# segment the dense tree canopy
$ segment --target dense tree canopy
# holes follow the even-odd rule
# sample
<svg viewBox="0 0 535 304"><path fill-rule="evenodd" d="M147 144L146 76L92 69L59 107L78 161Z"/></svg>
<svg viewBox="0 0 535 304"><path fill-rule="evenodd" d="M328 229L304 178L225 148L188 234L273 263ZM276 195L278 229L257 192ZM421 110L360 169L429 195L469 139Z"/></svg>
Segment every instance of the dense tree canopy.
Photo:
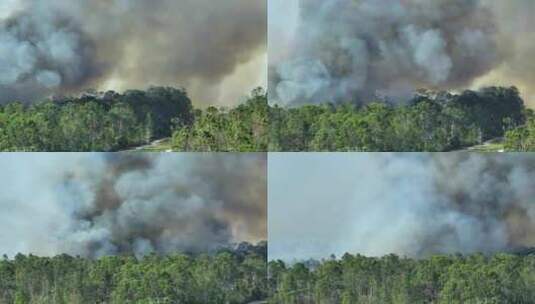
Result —
<svg viewBox="0 0 535 304"><path fill-rule="evenodd" d="M184 90L157 87L144 91L131 90L121 94L114 92L87 94L82 97L43 102L27 106L20 103L11 103L0 107L0 151L116 151L144 145L158 139L169 138L169 148L175 151L407 151L450 151L481 144L487 140L505 137L507 149L513 151L535 151L535 119L531 110L526 110L516 88L489 87L478 91L467 91L456 95L444 92L421 92L406 105L394 105L384 101L365 105L343 104L306 105L295 108L268 106L266 93L261 89L255 89L245 102L231 109L211 107L196 110Z"/></svg>
<svg viewBox="0 0 535 304"><path fill-rule="evenodd" d="M65 98L28 105L16 102L0 106L0 151L116 151L147 144L154 140L172 136L172 145L178 151L265 151L267 147L267 97L262 89L256 89L246 102L229 111L213 107L203 110L193 108L192 103L184 90L165 87L154 87L145 91L133 90L121 94L111 91L103 93L88 93L78 98Z"/></svg>
<svg viewBox="0 0 535 304"><path fill-rule="evenodd" d="M448 151L479 144L487 140L503 136L505 132L523 124L525 120L524 104L516 88L489 87L478 91L466 91L458 95L448 93L421 92L406 105L393 105L386 102L373 103L363 106L348 104L334 105L330 104L318 105L307 105L296 108L272 107L270 113L270 151Z"/></svg>
<svg viewBox="0 0 535 304"><path fill-rule="evenodd" d="M18 255L12 260L5 258L0 261L0 303L28 304L49 303L61 304L94 303L187 303L195 304L216 303L238 304L267 299L266 242L255 245L243 244L234 250L224 250L212 255L205 254L201 255L178 254L167 256L150 255L140 259L133 256L109 256L96 260L92 260L64 255L48 258Z"/></svg>
<svg viewBox="0 0 535 304"><path fill-rule="evenodd" d="M535 115L532 109L527 109L526 112L526 123L519 127L508 131L505 136L505 150L509 151L524 152L535 152Z"/></svg>
<svg viewBox="0 0 535 304"><path fill-rule="evenodd" d="M170 136L172 125L190 125L193 119L191 102L184 91L172 88L157 87L144 91L126 91L123 95L112 91L104 93L89 93L77 98L64 98L26 106L20 103L11 103L0 107L0 150L5 151L111 151L148 142L155 138Z"/></svg>
<svg viewBox="0 0 535 304"><path fill-rule="evenodd" d="M179 128L174 132L172 140L173 149L179 151L245 151L262 152L267 151L268 143L268 132L269 130L267 96L265 92L261 89L256 89L252 93L249 99L243 104L229 110L210 107L203 111L197 110L195 113L194 123L183 128Z"/></svg>
<svg viewBox="0 0 535 304"><path fill-rule="evenodd" d="M403 258L393 255L377 258L346 254L339 260L310 261L306 263L299 263L289 266L281 261L273 261L269 263L269 284L272 295L271 303L284 304L375 303L379 304L426 303L470 304L483 303L535 303L535 255L497 254L493 256L478 254L467 256L435 256L421 260Z"/></svg>

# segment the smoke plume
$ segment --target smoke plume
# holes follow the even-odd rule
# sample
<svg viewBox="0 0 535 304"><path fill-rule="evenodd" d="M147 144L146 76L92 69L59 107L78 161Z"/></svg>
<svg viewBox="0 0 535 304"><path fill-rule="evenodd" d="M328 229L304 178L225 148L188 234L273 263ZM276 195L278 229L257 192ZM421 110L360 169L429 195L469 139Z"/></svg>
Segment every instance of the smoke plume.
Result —
<svg viewBox="0 0 535 304"><path fill-rule="evenodd" d="M19 252L46 255L64 253L80 255L87 257L133 253L139 256L153 252L165 254L175 251L205 252L243 241L255 242L266 238L266 160L263 154L238 155L234 154L223 155L207 154L159 155L65 154L21 155L3 155L0 160L6 171L1 175L4 188L9 190L0 195L0 206L3 211L0 217L0 250L11 255Z"/></svg>
<svg viewBox="0 0 535 304"><path fill-rule="evenodd" d="M327 257L333 253L339 256L346 252L370 255L383 255L393 253L418 257L441 253L464 253L508 251L535 246L535 159L532 155L450 154L360 154L351 155L339 154L315 154L300 161L292 156L280 155L269 159L270 164L269 215L270 258L299 259ZM289 164L294 164L283 172L276 173L277 169ZM280 176L298 170L303 171L287 177ZM296 194L286 194L290 188ZM299 185L288 180L299 180Z"/></svg>
<svg viewBox="0 0 535 304"><path fill-rule="evenodd" d="M527 81L510 83L503 71L504 67L528 61L526 54L534 55L530 40L523 39L533 24L532 18L512 18L513 12L524 11L523 16L533 14L535 7L531 1L455 0L390 0L386 1L366 0L295 0L299 2L296 20L281 20L279 25L270 25L270 66L269 87L273 102L288 105L304 103L337 102L367 102L376 98L397 101L409 100L417 89L453 90L469 88L475 85L521 85ZM285 38L277 28L283 28L285 24L291 25ZM517 76L529 74L516 71ZM530 70L529 64L520 70Z"/></svg>
<svg viewBox="0 0 535 304"><path fill-rule="evenodd" d="M65 94L76 93L90 88L122 90L147 87L153 85L185 86L197 102L212 103L223 102L220 96L235 97L245 95L248 90L263 83L263 76L259 76L266 45L266 1L232 0L228 1L188 0L125 1L121 0L71 1L64 0L54 1L15 0L4 3L6 13L0 19L0 103L16 100L35 101L53 94Z"/></svg>

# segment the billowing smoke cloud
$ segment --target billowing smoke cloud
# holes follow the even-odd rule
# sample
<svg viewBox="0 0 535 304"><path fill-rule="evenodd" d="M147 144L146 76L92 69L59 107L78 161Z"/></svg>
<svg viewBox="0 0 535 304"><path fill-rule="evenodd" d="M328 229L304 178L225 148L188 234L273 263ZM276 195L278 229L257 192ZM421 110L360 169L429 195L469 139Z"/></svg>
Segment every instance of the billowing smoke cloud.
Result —
<svg viewBox="0 0 535 304"><path fill-rule="evenodd" d="M266 160L263 154L180 154L151 155L73 154L21 154L17 155L5 155L0 158L3 167L2 182L6 191L0 194L0 252L12 255L19 252L46 255L65 253L92 257L129 253L143 255L151 252L168 253L176 251L205 252L243 241L255 242L266 238Z"/></svg>
<svg viewBox="0 0 535 304"><path fill-rule="evenodd" d="M91 39L73 19L57 12L44 12L40 15L25 11L17 13L15 17L6 19L0 25L0 93L2 101L26 100L48 93L61 88L66 89L79 87L85 85L100 74L101 68L98 63L95 43Z"/></svg>
<svg viewBox="0 0 535 304"><path fill-rule="evenodd" d="M526 81L511 83L502 70L528 61L526 54L534 55L534 48L522 38L534 24L531 18L514 17L514 12L524 11L523 15L530 16L534 11L533 1L453 0L392 0L386 1L364 0L337 0L331 1L309 0L293 0L299 3L297 21L290 19L280 21L283 25L270 25L270 92L273 102L288 105L304 103L337 102L366 102L376 98L403 101L413 96L415 90L422 88L441 90L452 90L468 88L474 85L523 85ZM286 38L276 30L285 24L290 25L288 32L294 34ZM529 64L519 69L530 70Z"/></svg>
<svg viewBox="0 0 535 304"><path fill-rule="evenodd" d="M523 95L529 106L535 107L535 77L535 64L532 59L535 55L535 33L533 29L535 25L535 21L532 17L535 12L535 2L527 0L501 1L497 0L485 0L485 3L491 8L498 19L497 23L500 31L499 46L501 50L506 55L505 62L490 73L475 81L475 86L492 85L504 85L508 86L513 85L519 87Z"/></svg>
<svg viewBox="0 0 535 304"><path fill-rule="evenodd" d="M535 159L533 155L426 154L361 154L324 154L287 156L283 154L270 156L269 223L270 258L300 259L329 257L333 253L339 256L346 252L370 255L383 255L393 253L418 257L441 253L461 253L511 251L525 247L535 246ZM277 172L284 166L288 167L285 171Z"/></svg>
<svg viewBox="0 0 535 304"><path fill-rule="evenodd" d="M262 84L264 77L261 66L266 46L266 1L232 0L228 1L188 0L125 1L121 0L73 1L62 0L53 1L17 0L7 2L3 6L11 12L0 18L0 102L16 100L33 101L54 94L76 93L89 88L122 90L136 88L145 88L151 85L169 85L186 87L197 102L212 103L222 102L233 103L238 101L220 101L221 96L234 97L245 95L249 89ZM251 63L256 67L252 73Z"/></svg>

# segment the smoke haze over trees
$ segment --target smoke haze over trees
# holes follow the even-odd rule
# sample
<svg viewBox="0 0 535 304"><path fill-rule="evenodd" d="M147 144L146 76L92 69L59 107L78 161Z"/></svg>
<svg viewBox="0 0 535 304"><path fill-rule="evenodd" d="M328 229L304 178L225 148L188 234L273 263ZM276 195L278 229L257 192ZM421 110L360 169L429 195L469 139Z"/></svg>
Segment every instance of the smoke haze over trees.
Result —
<svg viewBox="0 0 535 304"><path fill-rule="evenodd" d="M3 211L0 216L0 251L11 256L20 253L30 253L50 256L64 253L86 257L96 257L119 254L134 254L142 256L153 252L163 254L179 251L188 252L208 252L244 241L255 242L266 239L266 160L264 154L229 154L225 155L205 154L156 154L4 154L0 159L3 168L1 178L5 189L0 196L0 205Z"/></svg>
<svg viewBox="0 0 535 304"><path fill-rule="evenodd" d="M272 102L287 105L328 102L349 102L366 103L380 98L398 102L408 100L417 89L456 90L493 85L518 86L529 104L534 93L531 85L535 69L530 63L535 51L532 41L533 19L529 17L535 10L535 5L530 1L515 0L506 2L490 0L421 1L417 0L402 1L344 0L326 1L303 0L283 1L275 0L270 5L269 44L269 94ZM276 17L284 8L286 17Z"/></svg>
<svg viewBox="0 0 535 304"><path fill-rule="evenodd" d="M346 253L380 256L392 253L414 257L425 257L439 253L507 252L520 248L535 246L535 207L533 203L535 172L533 165L535 158L528 154L474 154L468 153L420 154L385 153L313 154L273 154L269 156L269 258L288 261L327 257L333 253L339 256Z"/></svg>
<svg viewBox="0 0 535 304"><path fill-rule="evenodd" d="M228 1L190 0L124 1L120 0L104 1L54 1L15 0L2 2L0 20L0 103L15 101L32 102L51 95L81 92L89 88L122 90L146 87L150 85L186 86L197 103L212 104L234 102L245 92L265 83L266 13L266 1L232 0Z"/></svg>

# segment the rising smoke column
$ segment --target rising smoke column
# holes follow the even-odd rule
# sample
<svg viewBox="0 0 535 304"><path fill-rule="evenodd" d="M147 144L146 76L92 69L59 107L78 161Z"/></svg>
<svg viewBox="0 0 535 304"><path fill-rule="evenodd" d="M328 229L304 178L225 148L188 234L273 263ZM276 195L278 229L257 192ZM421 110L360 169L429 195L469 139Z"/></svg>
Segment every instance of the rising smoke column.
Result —
<svg viewBox="0 0 535 304"><path fill-rule="evenodd" d="M53 94L77 93L90 88L122 90L138 88L142 89L152 85L185 86L198 102L212 103L221 102L221 96L243 96L250 89L263 83L263 76L258 76L262 69L258 65L259 59L264 55L266 44L266 1L235 0L223 1L197 0L137 0L133 1L113 0L81 1L55 0L11 0L0 6L9 13L0 14L0 102L4 103L17 98L27 102L38 100ZM255 68L242 68L253 64Z"/></svg>
<svg viewBox="0 0 535 304"><path fill-rule="evenodd" d="M88 84L101 73L102 67L97 58L95 43L76 20L57 11L44 11L40 14L30 11L16 11L15 16L10 16L0 22L0 102L21 100L25 101L54 92L56 90L66 90L78 88Z"/></svg>
<svg viewBox="0 0 535 304"><path fill-rule="evenodd" d="M410 97L413 91L420 88L449 89L469 86L474 80L495 68L502 62L504 56L499 48L497 21L492 10L480 0L435 0L431 1L413 0L390 0L386 1L366 0L336 0L332 1L310 0L300 0L298 24L294 34L295 41L282 46L288 48L286 56L278 56L277 45L269 54L276 60L270 63L270 94L275 102L288 105L303 103L366 101L385 96L394 100L402 100Z"/></svg>
<svg viewBox="0 0 535 304"><path fill-rule="evenodd" d="M229 154L225 155L207 154L118 155L106 154L29 154L25 155L3 155L0 160L5 170L1 177L6 191L0 195L0 206L3 211L0 217L0 251L12 255L19 252L49 255L64 253L80 255L87 257L133 253L139 256L152 252L164 254L178 251L205 252L243 241L255 242L266 238L266 160L263 154Z"/></svg>
<svg viewBox="0 0 535 304"><path fill-rule="evenodd" d="M432 254L510 251L535 245L535 157L528 154L506 155L449 153L439 154L359 154L332 154L292 155L280 154L269 157L269 227L270 259L282 258L287 260L315 258L324 258L333 253L340 256L347 252L378 256L394 253L414 257L424 257Z"/></svg>

